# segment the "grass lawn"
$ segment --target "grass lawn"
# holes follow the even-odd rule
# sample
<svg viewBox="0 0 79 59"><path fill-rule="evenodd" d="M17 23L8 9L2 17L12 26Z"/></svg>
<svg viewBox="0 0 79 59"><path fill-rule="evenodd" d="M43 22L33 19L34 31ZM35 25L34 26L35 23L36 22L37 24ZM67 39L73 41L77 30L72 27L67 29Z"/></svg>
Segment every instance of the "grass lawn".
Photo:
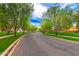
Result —
<svg viewBox="0 0 79 59"><path fill-rule="evenodd" d="M66 33L65 34L63 33L63 35L62 34L59 34L56 36L56 34L51 32L48 32L44 34L49 35L50 36L58 37L58 38L66 39L66 40L72 40L72 41L76 41L79 42L79 38L65 37L64 36L73 36L73 37L79 37L79 36L76 36L79 35L79 33L74 33L74 34L70 33L69 34L67 33L67 34ZM78 34L76 35L76 34ZM65 35L63 36L63 35ZM68 34L68 35L67 34Z"/></svg>
<svg viewBox="0 0 79 59"><path fill-rule="evenodd" d="M63 39L75 41L79 42L79 38L74 38L68 37L58 36L58 37Z"/></svg>
<svg viewBox="0 0 79 59"><path fill-rule="evenodd" d="M0 37L3 36L9 35L5 32L0 32ZM13 33L8 34L11 35Z"/></svg>
<svg viewBox="0 0 79 59"><path fill-rule="evenodd" d="M59 35L71 36L75 37L79 37L79 32L75 33L76 32L64 32L62 33L58 32L57 34ZM56 34L55 32L48 32L46 33L52 34Z"/></svg>
<svg viewBox="0 0 79 59"><path fill-rule="evenodd" d="M23 35L21 34L19 35L13 36L1 39L0 40L0 53L1 53L6 49L17 39L21 36Z"/></svg>
<svg viewBox="0 0 79 59"><path fill-rule="evenodd" d="M0 32L0 37L10 35L14 35L13 31L12 33L11 31L8 35L7 32ZM19 32L15 33L19 35L19 34L23 34Z"/></svg>

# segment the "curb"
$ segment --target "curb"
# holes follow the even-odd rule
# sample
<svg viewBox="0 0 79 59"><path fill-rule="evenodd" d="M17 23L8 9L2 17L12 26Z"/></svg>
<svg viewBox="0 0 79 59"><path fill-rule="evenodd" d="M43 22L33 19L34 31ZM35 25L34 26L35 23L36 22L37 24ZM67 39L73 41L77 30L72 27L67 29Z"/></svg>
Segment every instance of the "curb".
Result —
<svg viewBox="0 0 79 59"><path fill-rule="evenodd" d="M79 44L79 42L70 40L62 39L63 38L53 37L56 38L59 40L60 40L72 43Z"/></svg>
<svg viewBox="0 0 79 59"><path fill-rule="evenodd" d="M8 56L8 55L14 47L16 45L18 44L16 43L19 43L25 35L25 34L20 37L9 46L0 56Z"/></svg>

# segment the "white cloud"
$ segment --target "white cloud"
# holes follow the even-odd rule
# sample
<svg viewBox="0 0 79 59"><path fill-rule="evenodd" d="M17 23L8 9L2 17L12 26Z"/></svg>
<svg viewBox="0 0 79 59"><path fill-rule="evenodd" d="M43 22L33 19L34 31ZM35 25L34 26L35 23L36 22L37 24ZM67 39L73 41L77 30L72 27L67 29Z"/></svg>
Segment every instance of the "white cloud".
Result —
<svg viewBox="0 0 79 59"><path fill-rule="evenodd" d="M34 11L32 15L34 19L37 17L42 18L43 11L44 12L46 12L48 8L49 7L46 7L42 5L39 3L33 3L34 5ZM73 3L63 3L59 5L62 7L60 8L64 8L68 5L71 5Z"/></svg>
<svg viewBox="0 0 79 59"><path fill-rule="evenodd" d="M42 18L42 13L48 10L47 9L46 7L41 5L42 4L35 3L34 6L34 10L33 15L34 19L36 17Z"/></svg>
<svg viewBox="0 0 79 59"><path fill-rule="evenodd" d="M64 3L60 5L62 7L60 8L64 8L68 5L71 5L73 3Z"/></svg>
<svg viewBox="0 0 79 59"><path fill-rule="evenodd" d="M35 15L33 13L32 17L33 19L37 19Z"/></svg>

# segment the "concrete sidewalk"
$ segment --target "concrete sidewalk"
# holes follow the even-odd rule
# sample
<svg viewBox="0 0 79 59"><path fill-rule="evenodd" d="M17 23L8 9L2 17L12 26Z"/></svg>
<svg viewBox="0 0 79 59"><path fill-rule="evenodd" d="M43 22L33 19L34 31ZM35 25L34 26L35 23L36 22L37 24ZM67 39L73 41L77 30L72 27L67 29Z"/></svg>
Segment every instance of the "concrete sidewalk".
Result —
<svg viewBox="0 0 79 59"><path fill-rule="evenodd" d="M12 36L14 35L7 35L5 36L1 36L0 39L1 39Z"/></svg>

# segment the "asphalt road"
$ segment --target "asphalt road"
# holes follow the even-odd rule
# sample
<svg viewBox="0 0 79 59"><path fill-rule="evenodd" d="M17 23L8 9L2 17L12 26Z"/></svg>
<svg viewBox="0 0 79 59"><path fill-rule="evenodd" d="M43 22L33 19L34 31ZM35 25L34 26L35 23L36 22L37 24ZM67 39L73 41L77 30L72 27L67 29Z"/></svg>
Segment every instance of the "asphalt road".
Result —
<svg viewBox="0 0 79 59"><path fill-rule="evenodd" d="M79 56L79 43L74 43L66 41L60 40L57 38L44 35L41 33L31 33L27 35L23 37L23 38L19 44L17 45L12 54L12 56Z"/></svg>

